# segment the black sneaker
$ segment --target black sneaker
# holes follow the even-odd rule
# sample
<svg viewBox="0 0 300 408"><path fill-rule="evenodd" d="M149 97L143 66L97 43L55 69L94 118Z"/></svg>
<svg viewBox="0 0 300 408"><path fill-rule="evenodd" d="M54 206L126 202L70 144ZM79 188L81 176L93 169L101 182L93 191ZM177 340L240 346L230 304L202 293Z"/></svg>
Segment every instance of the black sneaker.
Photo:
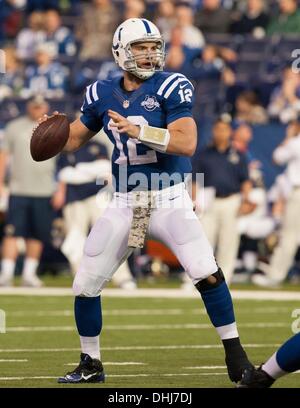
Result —
<svg viewBox="0 0 300 408"><path fill-rule="evenodd" d="M225 361L227 368L228 374L231 381L235 383L239 382L242 378L242 375L245 369L254 367L251 362L250 362L244 349L240 342L239 336L235 338L223 339L222 341L225 351Z"/></svg>
<svg viewBox="0 0 300 408"><path fill-rule="evenodd" d="M248 359L246 354L243 349L244 354L243 352L241 355L231 356L226 356L225 361L227 368L228 374L231 381L237 383L241 381L244 371L248 369L248 370L254 368L252 364Z"/></svg>
<svg viewBox="0 0 300 408"><path fill-rule="evenodd" d="M258 369L253 368L249 369L245 369L243 373L242 378L240 382L237 386L237 388L269 388L273 384L275 380L259 367Z"/></svg>
<svg viewBox="0 0 300 408"><path fill-rule="evenodd" d="M58 383L101 383L105 382L105 376L103 368L101 361L96 359L92 359L88 354L81 353L80 362L77 368L73 371L68 373L63 377L58 378Z"/></svg>

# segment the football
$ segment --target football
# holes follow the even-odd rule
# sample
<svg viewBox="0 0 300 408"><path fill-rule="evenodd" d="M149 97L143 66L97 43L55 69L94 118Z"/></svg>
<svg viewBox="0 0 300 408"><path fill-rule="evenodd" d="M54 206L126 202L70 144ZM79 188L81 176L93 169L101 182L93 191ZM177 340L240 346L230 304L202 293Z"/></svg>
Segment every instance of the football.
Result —
<svg viewBox="0 0 300 408"><path fill-rule="evenodd" d="M30 146L30 150L33 160L38 161L42 161L47 160L55 156L62 151L67 141L69 136L70 126L69 120L65 114L59 114L51 116L46 120L40 124L34 129L31 139Z"/></svg>

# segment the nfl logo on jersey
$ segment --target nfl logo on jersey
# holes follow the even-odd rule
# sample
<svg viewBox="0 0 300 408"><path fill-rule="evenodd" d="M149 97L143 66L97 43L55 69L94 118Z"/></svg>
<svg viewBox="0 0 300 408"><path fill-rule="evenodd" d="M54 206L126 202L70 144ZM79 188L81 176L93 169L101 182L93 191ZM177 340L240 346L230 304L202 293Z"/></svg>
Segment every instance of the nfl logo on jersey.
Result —
<svg viewBox="0 0 300 408"><path fill-rule="evenodd" d="M148 111L152 111L160 106L159 102L157 101L155 96L152 96L146 95L145 100L141 102L141 106L142 106Z"/></svg>

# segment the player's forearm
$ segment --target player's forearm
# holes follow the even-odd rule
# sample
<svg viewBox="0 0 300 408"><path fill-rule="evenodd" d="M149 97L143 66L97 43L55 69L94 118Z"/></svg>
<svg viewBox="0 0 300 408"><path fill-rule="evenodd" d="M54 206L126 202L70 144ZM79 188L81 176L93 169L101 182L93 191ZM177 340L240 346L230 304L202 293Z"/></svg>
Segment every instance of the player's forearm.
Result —
<svg viewBox="0 0 300 408"><path fill-rule="evenodd" d="M70 132L68 140L65 146L64 147L63 152L65 152L70 153L68 152L73 152L79 149L83 143L81 145L80 139L71 134L71 132Z"/></svg>
<svg viewBox="0 0 300 408"><path fill-rule="evenodd" d="M190 157L194 155L196 149L197 143L197 129L195 121L191 118L181 118L172 123L168 125L168 130L170 134L170 138L166 153L182 155Z"/></svg>
<svg viewBox="0 0 300 408"><path fill-rule="evenodd" d="M80 120L81 119L76 119L75 121L70 124L70 131L68 140L63 150L65 152L72 152L77 150L85 144L91 138L95 135L95 132L93 132L86 128Z"/></svg>
<svg viewBox="0 0 300 408"><path fill-rule="evenodd" d="M171 131L170 132L170 140L167 148L166 153L173 154L181 155L190 157L194 155L196 148L197 142L197 138L195 133L189 134L187 134L187 132L179 130L173 130Z"/></svg>

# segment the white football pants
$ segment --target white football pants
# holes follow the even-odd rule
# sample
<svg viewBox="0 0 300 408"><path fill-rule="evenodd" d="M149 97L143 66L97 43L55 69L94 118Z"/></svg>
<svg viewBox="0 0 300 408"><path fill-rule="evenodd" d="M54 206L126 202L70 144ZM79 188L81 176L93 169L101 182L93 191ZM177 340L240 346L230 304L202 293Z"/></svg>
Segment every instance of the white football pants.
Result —
<svg viewBox="0 0 300 408"><path fill-rule="evenodd" d="M212 248L207 239L200 222L194 212L192 202L183 183L163 190L153 192L153 207L150 219L148 231L150 235L164 242L175 254L185 270L194 283L206 278L217 271L218 267L215 261ZM94 225L86 241L82 261L74 280L73 289L75 296L97 297L107 282L111 280L114 273L123 261L128 257L132 250L128 248L127 243L133 215L132 206L133 193L122 194L115 193L114 198L99 220Z"/></svg>

